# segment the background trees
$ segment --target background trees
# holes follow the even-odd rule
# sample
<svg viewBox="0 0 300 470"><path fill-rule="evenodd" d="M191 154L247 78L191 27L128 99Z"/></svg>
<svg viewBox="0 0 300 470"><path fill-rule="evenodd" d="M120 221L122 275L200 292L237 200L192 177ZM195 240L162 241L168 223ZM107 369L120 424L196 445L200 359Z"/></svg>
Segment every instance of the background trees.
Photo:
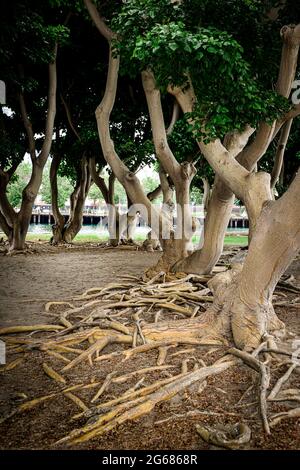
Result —
<svg viewBox="0 0 300 470"><path fill-rule="evenodd" d="M1 162L0 187L1 194L0 203L1 214L0 218L1 226L9 240L11 250L18 249L24 249L26 235L30 221L33 204L41 184L43 170L50 152L52 141L56 108L56 98L57 78L56 63L58 40L62 43L66 40L68 32L63 23L65 19L60 17L60 12L52 9L51 2L44 3L42 7L37 2L25 1L17 4L5 2L6 16L1 18L1 28L3 35L1 61L2 76L6 84L7 94L8 116L4 117L2 108L1 140L8 144L4 147L6 154L2 154ZM28 151L31 159L32 167L31 177L22 194L22 201L20 211L16 212L7 199L6 188L17 166L24 155L24 150ZM13 135L17 133L19 137L14 145ZM19 149L20 143L24 149Z"/></svg>
<svg viewBox="0 0 300 470"><path fill-rule="evenodd" d="M73 187L71 183L71 179L70 175L69 178L65 176L58 175L57 179L58 191L58 198L57 203L59 208L64 208L66 203L69 198L72 191ZM50 178L50 166L51 165L47 164L44 170L40 194L41 193L42 200L46 203L51 205L52 201L51 189Z"/></svg>

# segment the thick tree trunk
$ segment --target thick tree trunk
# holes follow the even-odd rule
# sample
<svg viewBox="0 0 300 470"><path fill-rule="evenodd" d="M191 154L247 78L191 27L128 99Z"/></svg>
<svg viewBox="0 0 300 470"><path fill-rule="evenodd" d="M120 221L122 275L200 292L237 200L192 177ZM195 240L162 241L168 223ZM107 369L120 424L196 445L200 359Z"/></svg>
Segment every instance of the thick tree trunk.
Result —
<svg viewBox="0 0 300 470"><path fill-rule="evenodd" d="M219 327L225 331L224 325L230 324L234 342L241 349L254 349L261 341L265 333L276 335L284 334L284 325L277 317L272 306L272 296L278 281L300 249L300 207L298 202L300 195L300 173L299 171L288 191L279 200L266 203L259 218L258 225L252 239L244 265L237 266L231 271L216 275L211 282L211 287L214 291L215 297L213 308L218 314Z"/></svg>
<svg viewBox="0 0 300 470"><path fill-rule="evenodd" d="M21 250L25 250L26 246L25 242L27 233L28 232L29 222L28 222L25 217L25 221L21 216L20 218L18 213L13 225L13 229L8 239L9 241L9 251ZM31 205L30 216L31 217L32 206ZM28 206L28 210L29 212L29 208Z"/></svg>
<svg viewBox="0 0 300 470"><path fill-rule="evenodd" d="M271 305L273 292L278 281L300 249L300 208L299 204L300 192L300 173L298 173L288 191L277 202L270 202L264 207L259 220L258 226L253 237L240 279L237 299L234 303L232 311L232 328L235 342L240 348L251 343L251 339L257 342L265 331L272 329L278 325Z"/></svg>
<svg viewBox="0 0 300 470"><path fill-rule="evenodd" d="M39 161L38 159L34 159L32 163L32 174L29 182L23 191L20 211L18 213L14 211L7 198L6 189L9 180L3 173L0 179L0 205L2 225L8 238L9 244L9 251L18 250L23 250L26 248L25 241L29 226L34 202L41 184L44 165L43 161Z"/></svg>

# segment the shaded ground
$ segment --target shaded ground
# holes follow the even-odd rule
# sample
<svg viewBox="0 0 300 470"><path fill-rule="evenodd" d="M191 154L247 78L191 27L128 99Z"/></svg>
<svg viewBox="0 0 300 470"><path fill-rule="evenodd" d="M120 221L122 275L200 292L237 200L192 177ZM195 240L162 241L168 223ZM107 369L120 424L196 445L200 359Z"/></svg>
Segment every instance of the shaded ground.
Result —
<svg viewBox="0 0 300 470"><path fill-rule="evenodd" d="M257 449L300 449L300 419L289 419L277 425L268 438L263 433L257 405L257 390L255 386L240 400L251 384L257 382L257 374L245 366L230 368L219 376L210 377L204 393L200 393L197 385L174 397L171 401L158 405L151 414L132 422L125 423L105 435L72 448L83 449L208 449L209 445L203 442L195 431L195 423L208 424L246 422L252 430L252 438L248 448ZM51 323L53 318L44 313L44 303L49 300L65 299L81 293L89 288L101 286L118 279L124 273L138 275L148 266L153 265L159 254L90 248L69 250L63 249L35 255L20 255L12 257L0 257L0 325L7 325L41 323ZM77 405L62 395L60 400L50 400L22 414L13 416L0 426L0 448L5 449L32 449L49 448L76 427L82 426L87 420L70 421L79 411ZM44 361L50 361L45 353L38 351L27 356L15 369L0 374L0 416L20 403L20 393L26 394L27 400L60 390L61 386L45 375L41 366ZM100 363L92 368L85 363L80 365L73 371L68 372L67 378L70 383L87 383L94 379L101 382L113 368L121 375L157 364L157 351L150 351L147 355L141 354L121 364L118 357ZM173 365L172 374L180 373L183 359L189 357L196 362L202 359L208 366L225 352L221 349L211 353L211 347L181 345L175 350L184 354L170 358L166 363ZM286 322L289 330L300 332L299 309L277 306L276 311L282 320ZM124 384L113 385L103 395L103 401L108 401L136 384L140 377L134 376ZM144 386L169 375L169 371L148 373ZM300 388L300 374L295 372L288 387ZM299 284L300 278L299 260L292 265L291 271ZM80 398L88 404L95 391L87 390L80 393ZM276 403L270 405L273 413L285 410L285 405ZM277 377L273 377L271 387L286 370L284 365L278 368ZM59 371L63 364L57 359L51 357L51 365ZM295 294L286 292L275 300L296 298ZM192 414L196 412L201 412L196 417ZM39 301L27 302L35 299L43 299ZM104 352L112 350L110 345ZM190 348L194 351L183 353ZM8 363L14 359L13 354Z"/></svg>

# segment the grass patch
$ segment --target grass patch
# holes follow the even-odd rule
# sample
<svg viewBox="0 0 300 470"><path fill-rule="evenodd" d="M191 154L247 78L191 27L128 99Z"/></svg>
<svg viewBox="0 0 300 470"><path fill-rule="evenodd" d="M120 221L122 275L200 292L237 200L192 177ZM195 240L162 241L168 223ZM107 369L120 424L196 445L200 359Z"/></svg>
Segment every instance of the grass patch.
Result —
<svg viewBox="0 0 300 470"><path fill-rule="evenodd" d="M74 242L79 243L97 243L104 242L108 240L108 234L101 232L98 234L79 234L75 237ZM248 243L248 237L244 235L234 234L225 237L225 245L233 245L246 246ZM28 233L26 239L28 241L34 242L39 241L49 241L51 237L51 234L44 233L38 234L32 233ZM146 237L142 234L138 234L135 238L136 241L143 241ZM192 240L194 244L199 244L199 236L193 236ZM0 232L0 237L6 238L4 234Z"/></svg>
<svg viewBox="0 0 300 470"><path fill-rule="evenodd" d="M225 237L225 244L228 245L237 245L244 246L248 245L248 236L240 235L231 235Z"/></svg>

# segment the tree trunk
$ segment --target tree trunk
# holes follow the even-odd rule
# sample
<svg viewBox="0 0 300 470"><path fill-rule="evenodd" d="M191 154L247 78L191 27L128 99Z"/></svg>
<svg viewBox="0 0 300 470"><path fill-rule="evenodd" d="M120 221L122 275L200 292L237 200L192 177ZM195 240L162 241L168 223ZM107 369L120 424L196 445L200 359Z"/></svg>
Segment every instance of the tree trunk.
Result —
<svg viewBox="0 0 300 470"><path fill-rule="evenodd" d="M88 163L86 157L83 157L80 170L78 175L78 179L74 190L70 198L70 214L69 219L65 226L63 233L63 238L64 242L68 243L72 243L73 240L82 228L83 218L83 213L85 201L89 190L91 185L91 178Z"/></svg>
<svg viewBox="0 0 300 470"><path fill-rule="evenodd" d="M107 206L108 214L108 221L109 243L112 246L118 246L120 237L119 230L119 213L117 208L114 202L114 190L115 176L112 172L109 176L108 186L103 177L100 176L101 170L97 171L95 158L90 158L89 163L89 167L92 179L99 189L104 199Z"/></svg>
<svg viewBox="0 0 300 470"><path fill-rule="evenodd" d="M208 205L207 213L204 224L204 240L203 245L200 250L195 250L189 257L178 261L172 268L173 271L182 271L188 273L206 274L210 273L222 254L223 249L224 239L232 211L234 200L234 196L231 190L216 176L212 192Z"/></svg>
<svg viewBox="0 0 300 470"><path fill-rule="evenodd" d="M26 246L25 242L27 233L28 231L29 224L30 222L27 223L22 217L19 217L19 213L14 221L12 233L10 235L8 239L9 241L9 251L21 250L25 250ZM32 207L31 205L30 216L31 218ZM29 208L28 206L28 210L29 212Z"/></svg>
<svg viewBox="0 0 300 470"><path fill-rule="evenodd" d="M55 223L52 227L52 231L53 235L50 242L51 244L56 245L63 242L63 236L65 221L63 216L60 211L58 203L58 197L57 174L61 159L59 155L55 154L52 160L50 170L51 199L52 211Z"/></svg>
<svg viewBox="0 0 300 470"><path fill-rule="evenodd" d="M24 96L21 91L19 95L19 101L21 114L28 141L28 148L32 163L32 172L29 182L23 191L20 211L16 213L10 204L7 198L6 191L7 185L11 176L11 170L7 171L0 170L0 210L2 214L0 220L2 225L9 234L9 251L25 249L25 241L31 218L33 205L41 184L43 171L51 149L55 117L56 113L56 99L57 79L56 66L57 44L55 44L53 53L54 57L52 62L48 65L49 80L48 95L48 106L45 127L45 135L42 147L38 156L36 156L36 149L33 128L28 116Z"/></svg>
<svg viewBox="0 0 300 470"><path fill-rule="evenodd" d="M219 312L220 331L224 328L224 324L230 322L234 342L240 349L252 349L258 346L262 339L264 334L269 333L275 335L284 333L284 324L277 318L272 305L272 296L278 281L300 249L300 208L298 203L300 195L300 173L299 171L288 191L279 200L266 203L259 218L257 227L250 244L249 251L243 266L235 266L233 270L215 276L211 282L211 286L214 292L215 298L213 307L215 312Z"/></svg>
<svg viewBox="0 0 300 470"><path fill-rule="evenodd" d="M177 203L177 227L173 238L171 233L171 240L164 239L162 244L164 252L155 269L160 270L169 270L172 265L181 258L187 256L191 238L193 233L191 224L192 220L190 212L189 201L190 184L196 172L194 165L190 162L179 163L174 156L168 144L167 136L161 102L160 90L156 88L155 78L153 74L150 70L142 71L142 80L148 106L152 129L153 139L157 156L163 169L170 177L174 183ZM175 109L169 129L172 129L178 113Z"/></svg>
<svg viewBox="0 0 300 470"><path fill-rule="evenodd" d="M4 175L1 176L0 181L0 205L2 226L8 238L9 244L9 251L18 250L23 250L26 248L25 241L29 226L34 202L41 184L44 165L43 161L40 162L37 158L32 161L32 174L29 182L23 191L21 207L18 213L14 211L7 198L6 189L9 179L5 179Z"/></svg>

